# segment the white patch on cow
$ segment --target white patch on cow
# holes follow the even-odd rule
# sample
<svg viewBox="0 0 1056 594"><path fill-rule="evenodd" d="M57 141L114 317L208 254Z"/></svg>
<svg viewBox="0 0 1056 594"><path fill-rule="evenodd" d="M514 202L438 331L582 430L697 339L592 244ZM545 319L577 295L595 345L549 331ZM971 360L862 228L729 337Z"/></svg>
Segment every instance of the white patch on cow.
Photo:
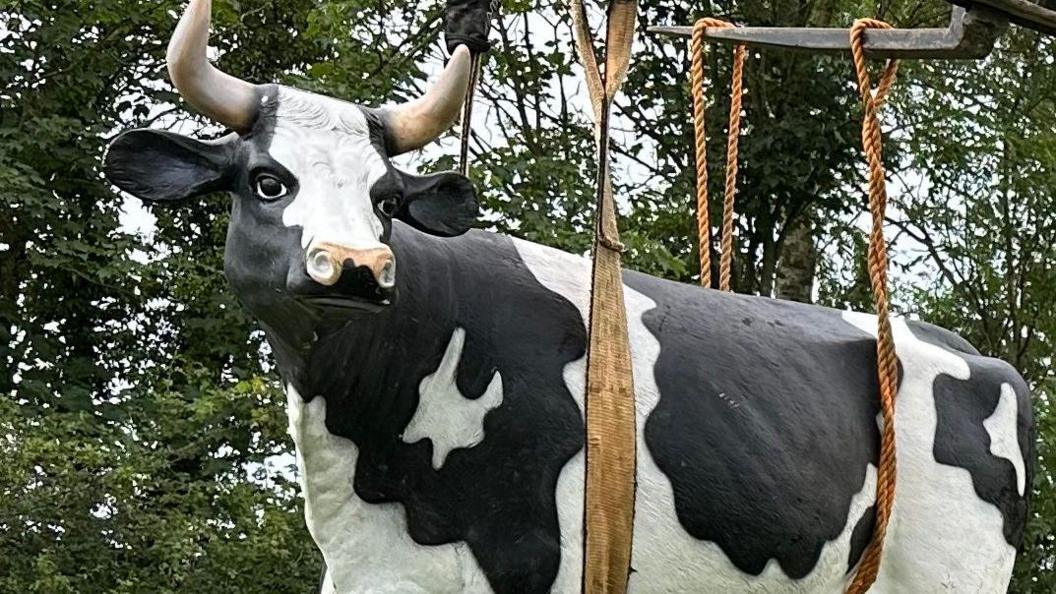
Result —
<svg viewBox="0 0 1056 594"><path fill-rule="evenodd" d="M897 354L903 366L903 378L896 400L897 479L894 504L879 574L871 592L884 593L913 592L1003 592L1007 589L1015 557L1015 549L1004 540L1002 514L996 507L976 496L969 470L938 463L933 456L938 418L933 388L934 380L942 374L963 380L970 380L970 369L966 361L955 353L916 338L903 319L894 319L892 324ZM846 312L843 317L847 322L875 336L877 319L871 315ZM1000 431L1016 433L1014 423L1010 430L1006 424Z"/></svg>
<svg viewBox="0 0 1056 594"><path fill-rule="evenodd" d="M968 365L957 356L916 339L901 320L896 322L895 335L905 374L899 395L897 416L899 481L880 577L870 591L877 594L916 592L1002 592L1007 586L1015 551L1003 539L1001 514L997 509L977 498L966 470L938 464L933 458L936 413L931 385L940 372L966 379ZM674 511L672 485L655 464L640 430L637 439L638 481L630 591L635 592L691 593L710 592L792 593L842 593L848 582L847 561L854 527L874 501L877 468L868 464L863 488L852 498L845 527L836 539L826 544L812 573L792 581L772 559L758 577L741 572L715 543L695 539L683 529ZM582 450L561 469L556 492L562 551L560 567L552 592L578 592L582 571L584 454ZM590 266L589 260L536 244L515 240L515 247L538 282L577 305L584 320L588 318ZM642 315L656 305L649 297L624 286L634 372L638 428L642 427L660 399L654 370L660 344L644 324ZM582 412L585 384L585 359L566 365L564 379ZM848 313L845 320L875 334L875 316ZM1006 424L1000 431L1013 436Z"/></svg>
<svg viewBox="0 0 1056 594"><path fill-rule="evenodd" d="M559 475L555 494L558 513L561 549L561 556L558 574L551 589L552 593L574 593L580 591L582 572L583 522L583 506L585 471L585 452L582 448L566 464ZM585 368L586 362L585 357L566 365L563 375L565 382L582 414L584 410L585 382Z"/></svg>
<svg viewBox="0 0 1056 594"><path fill-rule="evenodd" d="M982 423L991 438L990 451L994 456L1009 460L1015 469L1018 493L1022 496L1025 490L1026 473L1024 456L1019 444L1018 435L1018 400L1014 389L1010 384L1004 383L1001 387L1001 395L998 403L992 414Z"/></svg>
<svg viewBox="0 0 1056 594"><path fill-rule="evenodd" d="M337 594L336 589L328 567L324 574L319 594Z"/></svg>
<svg viewBox="0 0 1056 594"><path fill-rule="evenodd" d="M423 547L409 537L404 507L399 503L367 504L355 494L352 484L359 450L352 441L332 434L325 428L326 402L320 395L306 403L292 386L287 386L289 430L296 446L300 481L305 504L305 516L308 529L324 557L334 592L341 594L366 592L382 594L427 593L457 594L490 592L490 586L465 542Z"/></svg>
<svg viewBox="0 0 1056 594"><path fill-rule="evenodd" d="M449 453L456 448L471 448L482 442L485 436L483 425L484 415L501 405L503 398L501 375L496 372L482 395L476 399L466 399L459 390L456 381L457 371L465 341L465 329L456 327L436 371L422 380L419 387L420 401L414 416L403 433L402 440L407 443L413 443L429 437L433 446L432 466L438 470L442 467Z"/></svg>
<svg viewBox="0 0 1056 594"><path fill-rule="evenodd" d="M375 211L369 190L386 172L385 160L372 143L368 123L360 108L350 103L285 87L279 87L278 103L274 132L269 151L271 156L295 176L299 185L296 197L283 211L283 225L302 227L301 246L306 249L311 242L330 242L354 249L367 249L379 246L383 226Z"/></svg>

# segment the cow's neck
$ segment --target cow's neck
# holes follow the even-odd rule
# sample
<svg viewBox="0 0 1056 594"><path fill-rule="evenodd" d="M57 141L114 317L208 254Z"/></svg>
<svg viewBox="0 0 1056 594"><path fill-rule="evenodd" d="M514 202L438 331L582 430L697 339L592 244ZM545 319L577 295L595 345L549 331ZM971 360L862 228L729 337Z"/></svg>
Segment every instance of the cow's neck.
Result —
<svg viewBox="0 0 1056 594"><path fill-rule="evenodd" d="M396 438L411 419L417 406L418 386L423 377L437 368L458 322L459 305L452 278L459 276L461 285L474 284L470 267L455 265L445 247L445 240L430 237L398 224L393 227L392 246L397 258L398 296L393 305L379 311L358 313L350 317L325 317L313 321L312 339L305 345L297 346L303 333L286 336L269 331L269 337L284 381L293 385L306 401L321 395L327 400L327 423L335 432L356 442L380 442Z"/></svg>

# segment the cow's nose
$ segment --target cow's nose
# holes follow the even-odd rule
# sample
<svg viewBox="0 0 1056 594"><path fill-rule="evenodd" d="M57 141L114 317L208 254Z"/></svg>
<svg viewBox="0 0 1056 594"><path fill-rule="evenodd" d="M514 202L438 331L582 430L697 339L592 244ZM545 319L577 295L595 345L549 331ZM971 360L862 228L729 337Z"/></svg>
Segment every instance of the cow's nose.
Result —
<svg viewBox="0 0 1056 594"><path fill-rule="evenodd" d="M322 242L310 246L307 252L306 266L308 274L315 282L327 286L332 286L338 282L346 263L351 263L352 267L365 267L370 270L379 287L383 289L391 289L395 284L395 259L390 247L382 245L363 249L351 248L328 242Z"/></svg>

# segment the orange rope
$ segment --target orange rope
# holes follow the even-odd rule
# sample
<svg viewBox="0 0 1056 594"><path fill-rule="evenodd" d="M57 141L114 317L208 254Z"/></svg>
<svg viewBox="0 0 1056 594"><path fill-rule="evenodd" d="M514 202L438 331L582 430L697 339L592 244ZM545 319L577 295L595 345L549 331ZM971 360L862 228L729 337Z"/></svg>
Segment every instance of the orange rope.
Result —
<svg viewBox="0 0 1056 594"><path fill-rule="evenodd" d="M897 61L889 60L874 93L864 54L864 36L867 29L888 29L891 25L875 19L858 19L850 30L850 42L863 108L862 143L869 169L869 204L872 221L868 254L868 267L877 314L877 365L882 426L876 490L876 513L873 536L861 559L854 578L846 590L846 594L864 594L872 586L878 574L885 539L894 499L896 476L894 405L897 388L897 363L891 326L887 285L888 262L883 227L887 202L886 181L882 161L882 133L876 111L884 102L894 82L898 66ZM708 206L703 47L706 28L732 27L730 23L715 18L702 18L695 23L691 43L691 90L693 98L697 181L697 206L701 285L711 286L710 221ZM738 165L737 161L745 46L737 45L735 49L731 88L731 106L728 126L726 176L720 262L720 290L729 291L733 245L732 233Z"/></svg>
<svg viewBox="0 0 1056 594"><path fill-rule="evenodd" d="M846 590L847 594L862 594L868 591L878 574L884 542L894 500L896 476L894 409L897 386L897 365L889 311L887 284L888 263L883 228L887 200L886 183L882 160L882 134L876 110L883 102L894 81L898 65L897 61L889 59L874 96L863 48L865 32L869 29L888 29L891 25L875 19L857 19L850 31L850 43L863 110L862 143L869 167L869 201L872 223L868 253L869 274L877 313L877 357L881 412L883 423L880 439L880 454L876 490L876 512L873 538L863 555L854 578Z"/></svg>
<svg viewBox="0 0 1056 594"><path fill-rule="evenodd" d="M734 25L722 20L713 18L701 18L695 22L691 43L691 90L693 98L696 161L698 237L701 286L711 286L711 256L710 237L711 233L707 184L708 180L706 146L704 75L704 36L707 28L726 28ZM735 47L731 85L731 98L728 124L727 153L720 262L720 290L731 291L731 275L733 248L733 230L738 162L738 146L743 89L743 68L745 57L745 46L739 43Z"/></svg>

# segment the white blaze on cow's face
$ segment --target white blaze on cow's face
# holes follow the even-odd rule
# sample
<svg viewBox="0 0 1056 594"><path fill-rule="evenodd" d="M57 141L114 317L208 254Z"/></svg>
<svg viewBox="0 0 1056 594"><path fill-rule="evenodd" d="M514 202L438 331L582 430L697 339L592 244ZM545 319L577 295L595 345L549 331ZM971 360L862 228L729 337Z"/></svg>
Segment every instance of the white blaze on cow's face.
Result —
<svg viewBox="0 0 1056 594"><path fill-rule="evenodd" d="M436 139L458 117L468 86L473 61L466 46L457 46L439 79L421 97L385 111L386 150L374 146L368 117L353 104L280 86L257 86L224 73L212 66L207 56L212 0L190 0L173 34L165 56L171 80L181 96L203 113L239 133L219 146L189 143L146 133L124 138L115 154L131 153L137 147L149 149L156 162L159 149L174 166L163 183L152 183L144 171L125 171L117 159L108 176L144 198L171 201L180 200L200 193L225 189L244 197L248 188L232 186L231 181L246 178L232 174L240 166L238 148L254 141L268 143L270 155L296 180L297 191L283 211L282 224L302 228L301 247L305 251L304 270L315 283L329 287L336 286L345 268L367 268L381 294L394 293L396 261L382 239L394 214L422 231L449 237L466 232L479 209L469 180L452 180L449 175L415 180L418 191L414 198L403 194L382 198L383 222L370 195L372 186L387 173L386 148L396 154L417 149ZM250 192L269 204L287 196L289 188L277 175L249 170ZM267 131L259 126L262 114L272 115ZM236 229L228 237L240 237Z"/></svg>
<svg viewBox="0 0 1056 594"><path fill-rule="evenodd" d="M268 153L298 180L298 189L293 201L283 210L282 221L285 226L301 228L301 246L305 251L307 272L317 283L333 286L340 277L342 266L363 266L369 268L381 289L389 289L395 284L395 261L391 251L382 241L385 228L370 190L387 172L386 160L373 143L367 118L360 108L351 103L278 86L278 97L264 99L277 102L275 124Z"/></svg>

